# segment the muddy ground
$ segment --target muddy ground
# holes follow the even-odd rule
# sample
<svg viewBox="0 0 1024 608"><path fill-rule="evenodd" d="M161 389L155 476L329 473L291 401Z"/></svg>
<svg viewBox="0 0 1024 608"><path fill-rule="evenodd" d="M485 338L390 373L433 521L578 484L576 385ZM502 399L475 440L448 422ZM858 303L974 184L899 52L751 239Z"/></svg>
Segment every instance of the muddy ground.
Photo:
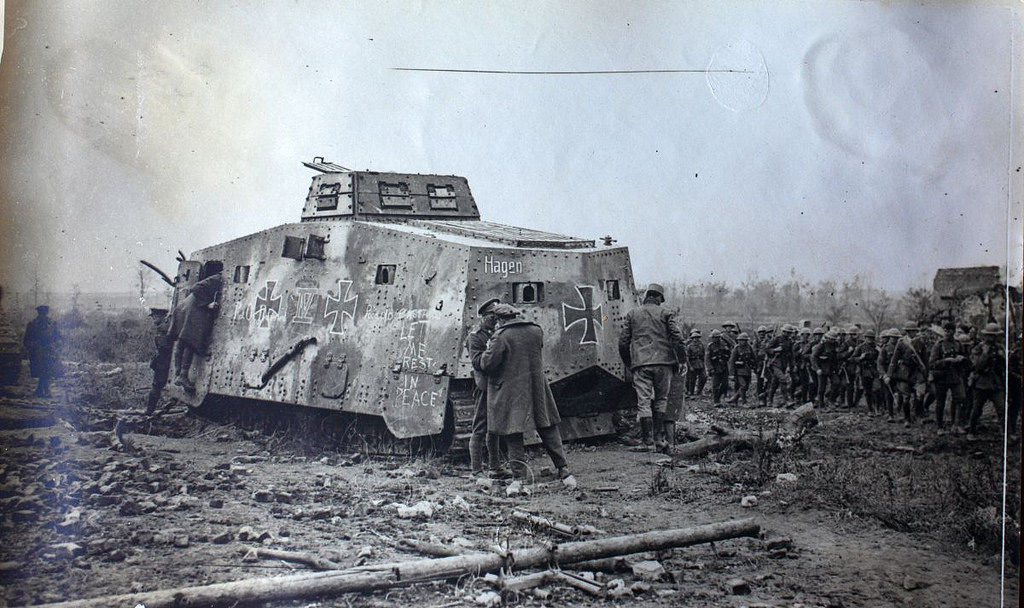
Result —
<svg viewBox="0 0 1024 608"><path fill-rule="evenodd" d="M546 456L533 452L531 494L509 497L503 484L488 488L471 477L462 454L425 457L401 453L382 457L355 439L339 446L299 427L271 432L207 420L177 407L151 421L130 412L141 409L149 371L143 364L71 366L49 401L35 400L27 383L1 389L0 532L0 604L24 605L312 571L309 566L256 556L258 548L313 554L343 567L429 557L401 541L423 541L465 551L536 546L563 538L511 521L512 510L523 509L567 525L589 527L588 539L754 517L761 527L761 537L730 540L630 558L622 572L594 572L596 582L619 589L617 599L597 598L557 582L504 599L510 605L769 606L999 606L1002 446L993 412L985 413L986 433L979 441L937 434L930 424L908 428L866 416L863 410L818 411L819 425L795 443L725 451L669 465L661 454L634 452L612 440L570 444L567 454L579 487L572 491L550 477ZM468 577L387 591L272 603L278 606L474 606L493 588L482 578ZM715 425L765 432L776 428L786 409L716 408L704 397L688 400L679 442L702 437ZM1009 557L1005 562L1004 605L1018 605L1019 444L1011 444L1009 462ZM646 559L661 564L644 577L632 571L632 563ZM433 512L400 519L399 509L418 505ZM116 419L123 420L120 440L109 430Z"/></svg>

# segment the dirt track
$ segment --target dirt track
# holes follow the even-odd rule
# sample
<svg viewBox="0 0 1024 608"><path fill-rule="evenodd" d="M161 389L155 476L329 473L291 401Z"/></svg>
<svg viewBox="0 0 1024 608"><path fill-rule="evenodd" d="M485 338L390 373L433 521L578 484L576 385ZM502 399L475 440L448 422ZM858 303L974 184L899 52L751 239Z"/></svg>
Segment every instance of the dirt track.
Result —
<svg viewBox="0 0 1024 608"><path fill-rule="evenodd" d="M112 451L109 431L87 431L71 396L84 383L142 387L147 369L139 364L108 376L109 369L86 369L65 381L53 404L35 408L24 386L5 392L3 415L8 426L20 413L53 414L56 424L41 428L1 431L0 493L3 507L2 602L17 605L186 586L310 570L305 566L255 557L256 547L316 554L344 567L426 557L399 547L402 539L427 541L467 550L539 545L559 538L527 529L509 519L515 507L567 524L593 526L600 537L755 516L762 527L762 538L735 540L654 554L667 573L646 583L630 572L596 574L600 582L618 578L634 593L617 601L635 605L740 606L994 606L999 604L999 556L967 545L950 528L901 533L896 507L877 517L845 495L860 473L843 462L887 463L893 471L920 470L919 484L946 473L941 463L964 460L998 470L1000 445L993 439L969 444L961 437L936 438L928 425L908 429L846 410L819 413L821 424L798 444L778 452L725 452L667 468L663 455L633 452L612 441L571 445L568 456L580 487L572 492L543 474L547 458L535 452L531 464L539 476L529 496L506 497L503 485L488 492L473 480L460 457L372 457L347 449L321 449L294 438L262 435L180 414L123 435L130 451ZM371 594L274 605L469 605L491 587L481 580L466 578ZM748 429L768 428L786 411L713 408L706 398L687 403L688 434L701 437L713 423ZM524 594L513 601L525 605L595 605L609 602L559 584L546 584L550 597L545 602ZM399 519L398 504L411 506L425 500L434 509L431 517ZM1017 568L1007 567L1006 605L1017 605ZM750 594L733 594L726 582L740 577L749 585ZM776 482L777 472L794 472L797 481ZM757 496L757 506L740 507L742 497ZM1019 458L1014 457L1010 475L1019 477ZM93 419L103 404L89 403ZM826 478L835 492L819 491ZM769 543L784 536L792 542Z"/></svg>

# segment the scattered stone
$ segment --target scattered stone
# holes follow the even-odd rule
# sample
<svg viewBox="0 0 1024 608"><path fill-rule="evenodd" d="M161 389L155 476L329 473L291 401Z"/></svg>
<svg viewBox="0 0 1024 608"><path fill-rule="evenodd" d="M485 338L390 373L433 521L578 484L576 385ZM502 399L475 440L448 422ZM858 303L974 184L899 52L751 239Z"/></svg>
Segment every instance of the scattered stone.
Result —
<svg viewBox="0 0 1024 608"><path fill-rule="evenodd" d="M77 532L81 522L81 510L75 509L66 514L64 518L55 525L57 531L63 534L71 534Z"/></svg>
<svg viewBox="0 0 1024 608"><path fill-rule="evenodd" d="M476 477L475 484L477 489L483 491L487 493L491 493L495 486L495 481L491 479L484 477Z"/></svg>
<svg viewBox="0 0 1024 608"><path fill-rule="evenodd" d="M107 554L106 561L113 562L120 562L124 561L127 557L126 553L120 549L116 549Z"/></svg>
<svg viewBox="0 0 1024 608"><path fill-rule="evenodd" d="M286 492L277 492L275 496L276 503L288 504L292 504L294 499L293 494Z"/></svg>
<svg viewBox="0 0 1024 608"><path fill-rule="evenodd" d="M174 543L175 547L182 548L187 548L190 544L190 540L188 535L179 535L174 538Z"/></svg>
<svg viewBox="0 0 1024 608"><path fill-rule="evenodd" d="M229 532L224 532L212 538L211 542L215 544L226 544L232 541L232 534Z"/></svg>
<svg viewBox="0 0 1024 608"><path fill-rule="evenodd" d="M476 596L473 600L477 605L484 606L488 608L495 608L502 605L501 595L493 591L487 591Z"/></svg>
<svg viewBox="0 0 1024 608"><path fill-rule="evenodd" d="M431 519L434 513L434 507L429 501L421 501L410 507L400 503L395 503L397 506L397 514L399 518L406 519Z"/></svg>
<svg viewBox="0 0 1024 608"><path fill-rule="evenodd" d="M254 529L250 526L246 525L241 527L238 532L237 535L238 540L242 541L246 541L254 538L255 534Z"/></svg>
<svg viewBox="0 0 1024 608"><path fill-rule="evenodd" d="M790 549L793 545L792 539L788 537L776 537L765 541L765 547L771 551L783 549Z"/></svg>
<svg viewBox="0 0 1024 608"><path fill-rule="evenodd" d="M563 485L568 489L573 490L577 489L578 485L574 475L570 475L561 480Z"/></svg>
<svg viewBox="0 0 1024 608"><path fill-rule="evenodd" d="M252 497L256 502L263 503L273 502L275 498L274 493L270 491L266 490L258 490L252 494Z"/></svg>
<svg viewBox="0 0 1024 608"><path fill-rule="evenodd" d="M613 599L616 599L628 596L632 596L632 590L628 587L627 587L622 579L613 579L606 584L606 590L607 596Z"/></svg>
<svg viewBox="0 0 1024 608"><path fill-rule="evenodd" d="M733 595L745 595L750 593L751 591L749 584L743 579L739 578L733 578L726 581L725 586L728 591Z"/></svg>
<svg viewBox="0 0 1024 608"><path fill-rule="evenodd" d="M750 508L756 506L758 503L758 498L753 495L749 495L743 497L740 502L741 506L745 508Z"/></svg>
<svg viewBox="0 0 1024 608"><path fill-rule="evenodd" d="M468 512L471 510L471 506L469 504L461 495L457 495L451 502L451 506L452 506L463 511Z"/></svg>
<svg viewBox="0 0 1024 608"><path fill-rule="evenodd" d="M54 551L55 555L58 559L69 560L83 555L85 551L81 545L73 542L66 542L53 545L50 546Z"/></svg>
<svg viewBox="0 0 1024 608"><path fill-rule="evenodd" d="M223 508L224 504L223 499L215 498L210 500L208 504L210 508L218 509Z"/></svg>
<svg viewBox="0 0 1024 608"><path fill-rule="evenodd" d="M374 555L374 548L371 546L365 546L360 549L357 555L357 559L360 558L372 558Z"/></svg>
<svg viewBox="0 0 1024 608"><path fill-rule="evenodd" d="M663 566L660 562L653 560L645 560L636 562L632 564L632 571L634 575L645 581L657 581L664 577L666 572Z"/></svg>
<svg viewBox="0 0 1024 608"><path fill-rule="evenodd" d="M505 488L505 494L509 497L513 497L523 495L523 496L531 494L530 489L524 486L521 481L515 480Z"/></svg>
<svg viewBox="0 0 1024 608"><path fill-rule="evenodd" d="M11 521L17 523L30 523L38 521L39 517L37 512L23 509L10 513Z"/></svg>
<svg viewBox="0 0 1024 608"><path fill-rule="evenodd" d="M779 473L776 477L776 482L781 483L789 483L796 482L798 479L797 475L792 473Z"/></svg>
<svg viewBox="0 0 1024 608"><path fill-rule="evenodd" d="M914 578L908 574L904 576L902 584L903 588L907 591L912 591L923 588L928 585L923 582Z"/></svg>
<svg viewBox="0 0 1024 608"><path fill-rule="evenodd" d="M678 585L685 582L685 570L673 570L668 572L668 576L672 582Z"/></svg>
<svg viewBox="0 0 1024 608"><path fill-rule="evenodd" d="M646 582L641 581L634 583L630 586L630 590L633 595L638 595L650 592L652 588L651 584Z"/></svg>

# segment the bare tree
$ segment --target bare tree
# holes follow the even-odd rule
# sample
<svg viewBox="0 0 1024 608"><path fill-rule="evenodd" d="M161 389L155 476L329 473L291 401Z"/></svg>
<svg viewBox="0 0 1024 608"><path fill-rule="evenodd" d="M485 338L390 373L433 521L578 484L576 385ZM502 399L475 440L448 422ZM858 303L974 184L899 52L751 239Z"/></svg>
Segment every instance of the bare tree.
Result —
<svg viewBox="0 0 1024 608"><path fill-rule="evenodd" d="M904 311L904 316L909 320L913 320L920 324L930 323L939 311L936 305L933 292L931 290L923 288L910 288L905 294L902 299L902 303Z"/></svg>
<svg viewBox="0 0 1024 608"><path fill-rule="evenodd" d="M874 327L876 333L882 331L884 325L887 325L890 318L890 310L895 301L883 290L879 290L876 295L869 294L867 298L861 302L861 310L864 316Z"/></svg>

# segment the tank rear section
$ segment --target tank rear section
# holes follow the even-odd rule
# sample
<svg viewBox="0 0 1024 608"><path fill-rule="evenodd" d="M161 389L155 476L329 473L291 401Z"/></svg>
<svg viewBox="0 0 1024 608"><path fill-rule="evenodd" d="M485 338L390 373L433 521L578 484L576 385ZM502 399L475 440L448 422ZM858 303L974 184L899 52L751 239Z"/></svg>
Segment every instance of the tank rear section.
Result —
<svg viewBox="0 0 1024 608"><path fill-rule="evenodd" d="M563 420L561 432L566 439L604 435L614 432L613 415L631 389L625 381L625 369L618 353L617 342L626 313L636 305L630 259L627 248L597 248L592 241L482 222L445 228L489 242L475 244L471 249L467 288L467 324L472 324L476 305L495 297L512 304L522 311L524 317L541 325L545 336L545 370ZM459 369L460 376L471 372L468 353L463 353Z"/></svg>

